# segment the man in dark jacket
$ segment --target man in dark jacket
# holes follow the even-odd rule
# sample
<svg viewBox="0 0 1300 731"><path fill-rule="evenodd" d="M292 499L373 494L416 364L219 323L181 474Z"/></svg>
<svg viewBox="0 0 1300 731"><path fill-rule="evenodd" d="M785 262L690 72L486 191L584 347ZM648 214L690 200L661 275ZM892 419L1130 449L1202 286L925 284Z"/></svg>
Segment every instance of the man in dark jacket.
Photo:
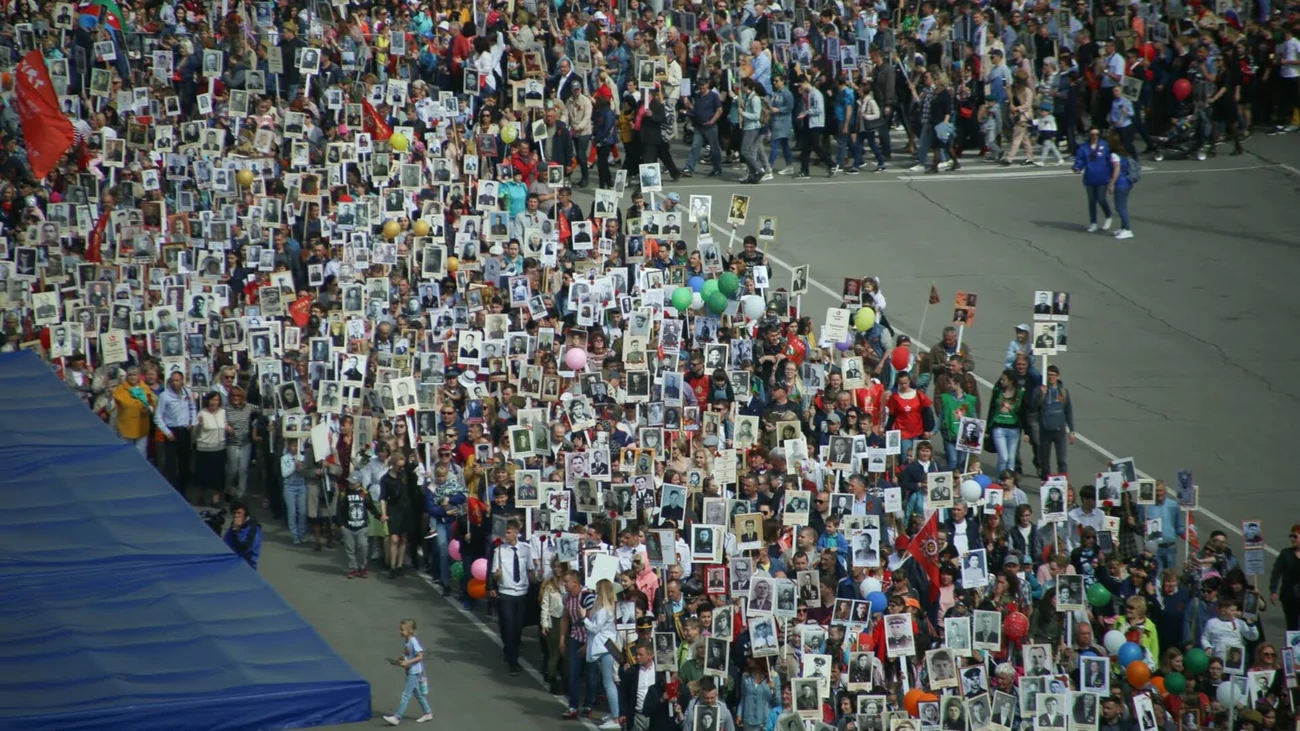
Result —
<svg viewBox="0 0 1300 731"><path fill-rule="evenodd" d="M623 715L619 720L625 729L640 731L668 731L675 727L670 714L671 702L665 698L665 684L663 675L655 670L653 646L646 642L639 642L634 651L636 664L622 671L619 686L619 707ZM647 676L648 685L642 695L640 682L643 675Z"/></svg>
<svg viewBox="0 0 1300 731"><path fill-rule="evenodd" d="M641 118L640 137L642 145L642 162L652 162L657 158L674 182L680 179L681 174L672 158L668 136L668 120L667 109L664 102L662 88L656 83L651 92L651 99L648 109Z"/></svg>
<svg viewBox="0 0 1300 731"><path fill-rule="evenodd" d="M883 156L889 160L892 155L890 137L888 130L894 110L897 109L896 73L893 63L885 63L880 48L873 46L870 51L870 58L874 67L871 83L871 92L880 108L882 117L886 126L883 134L879 135Z"/></svg>

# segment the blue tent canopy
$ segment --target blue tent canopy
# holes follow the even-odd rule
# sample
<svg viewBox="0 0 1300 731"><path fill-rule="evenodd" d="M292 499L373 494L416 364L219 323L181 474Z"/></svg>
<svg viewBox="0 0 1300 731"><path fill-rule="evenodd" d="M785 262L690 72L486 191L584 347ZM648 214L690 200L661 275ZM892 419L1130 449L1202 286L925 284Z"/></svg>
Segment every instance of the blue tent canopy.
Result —
<svg viewBox="0 0 1300 731"><path fill-rule="evenodd" d="M33 353L0 354L0 517L0 726L35 731L104 728L168 731L176 729L283 729L369 720L370 686L268 585L220 541L164 479L131 447L115 437Z"/></svg>

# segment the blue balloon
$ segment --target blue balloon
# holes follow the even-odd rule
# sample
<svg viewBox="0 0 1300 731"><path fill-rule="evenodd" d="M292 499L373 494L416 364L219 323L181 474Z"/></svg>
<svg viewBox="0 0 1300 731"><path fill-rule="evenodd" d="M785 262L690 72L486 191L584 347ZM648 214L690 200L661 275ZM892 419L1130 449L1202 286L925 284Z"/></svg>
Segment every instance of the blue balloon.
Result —
<svg viewBox="0 0 1300 731"><path fill-rule="evenodd" d="M697 275L690 278L687 282L687 284L694 292L699 293L701 292L705 281L703 277Z"/></svg>
<svg viewBox="0 0 1300 731"><path fill-rule="evenodd" d="M982 489L987 490L993 484L993 479L987 475L982 473L977 475L974 479L980 485Z"/></svg>
<svg viewBox="0 0 1300 731"><path fill-rule="evenodd" d="M873 592L865 598L870 604L872 613L883 613L887 606L887 598L885 594L881 592Z"/></svg>
<svg viewBox="0 0 1300 731"><path fill-rule="evenodd" d="M1132 642L1125 642L1121 647L1118 653L1118 659L1121 668L1125 668L1134 661L1142 660L1144 657L1144 652L1142 646Z"/></svg>

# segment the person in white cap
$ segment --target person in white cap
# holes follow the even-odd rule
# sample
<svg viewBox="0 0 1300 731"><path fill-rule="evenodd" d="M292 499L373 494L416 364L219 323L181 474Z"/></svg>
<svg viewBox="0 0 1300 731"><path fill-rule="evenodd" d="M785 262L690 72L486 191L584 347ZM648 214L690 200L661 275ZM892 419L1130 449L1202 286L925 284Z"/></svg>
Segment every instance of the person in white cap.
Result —
<svg viewBox="0 0 1300 731"><path fill-rule="evenodd" d="M1016 326L1013 339L1009 342L1004 359L1004 369L1010 369L1014 367L1017 356L1022 354L1033 360L1032 343L1030 338L1031 330L1030 325L1022 323Z"/></svg>

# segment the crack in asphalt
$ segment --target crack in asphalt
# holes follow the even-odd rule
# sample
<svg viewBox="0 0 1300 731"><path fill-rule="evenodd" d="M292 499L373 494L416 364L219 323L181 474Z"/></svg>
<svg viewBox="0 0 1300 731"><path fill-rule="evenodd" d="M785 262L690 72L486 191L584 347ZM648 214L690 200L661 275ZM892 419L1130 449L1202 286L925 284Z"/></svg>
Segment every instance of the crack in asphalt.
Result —
<svg viewBox="0 0 1300 731"><path fill-rule="evenodd" d="M1268 391L1300 404L1300 396L1280 390L1268 377L1234 361L1226 350L1218 344L1180 328L1155 314L1151 309L1141 304L1086 269L1073 266L1060 257L1029 239L993 229L958 213L916 186L914 180L906 180L905 186L944 213L972 227L996 236L1020 242L1046 257L1056 261L1065 268L1081 273L1098 286L1147 315L1150 319L1181 335L1212 349L1222 363L1263 383Z"/></svg>

